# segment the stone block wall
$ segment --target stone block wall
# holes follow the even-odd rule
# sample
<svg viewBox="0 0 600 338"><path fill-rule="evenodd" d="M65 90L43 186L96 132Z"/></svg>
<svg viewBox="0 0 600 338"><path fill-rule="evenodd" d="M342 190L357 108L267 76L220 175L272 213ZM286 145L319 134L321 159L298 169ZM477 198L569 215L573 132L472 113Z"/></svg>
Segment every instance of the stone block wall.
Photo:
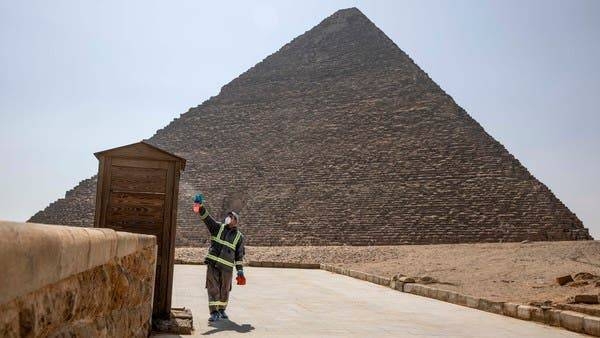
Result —
<svg viewBox="0 0 600 338"><path fill-rule="evenodd" d="M26 223L0 222L0 313L0 337L146 337L150 333L156 258L156 241L154 236L116 232L109 229L94 229Z"/></svg>
<svg viewBox="0 0 600 338"><path fill-rule="evenodd" d="M586 240L592 238L579 218L447 94L402 50L356 8L338 11L223 87L218 95L191 109L152 136L147 142L188 159L180 181L177 246L200 246L208 244L209 236L191 209L192 197L199 192L204 193L214 217L222 218L228 209L239 210L248 245L380 245L563 240ZM93 225L95 181L93 177L84 181L66 195L32 217L30 221L87 226Z"/></svg>

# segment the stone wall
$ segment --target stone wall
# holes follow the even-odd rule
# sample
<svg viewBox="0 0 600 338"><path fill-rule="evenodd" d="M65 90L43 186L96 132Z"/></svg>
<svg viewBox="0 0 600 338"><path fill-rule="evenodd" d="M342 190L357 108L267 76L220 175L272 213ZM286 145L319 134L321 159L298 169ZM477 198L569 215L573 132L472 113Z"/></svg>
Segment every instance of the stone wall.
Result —
<svg viewBox="0 0 600 338"><path fill-rule="evenodd" d="M146 337L150 331L156 257L156 242L154 236L118 232L108 229L94 229L26 223L0 222L0 313L0 337Z"/></svg>
<svg viewBox="0 0 600 338"><path fill-rule="evenodd" d="M558 198L448 95L391 40L357 9L346 9L335 13L223 87L219 94L185 113L155 134L148 142L187 159L187 165L180 182L177 246L199 246L208 243L208 235L191 209L192 197L198 192L204 193L214 216L221 218L229 208L240 211L247 242L251 245L379 245L592 239L584 225ZM93 222L95 177L83 182L60 200L33 216L31 221L91 226Z"/></svg>

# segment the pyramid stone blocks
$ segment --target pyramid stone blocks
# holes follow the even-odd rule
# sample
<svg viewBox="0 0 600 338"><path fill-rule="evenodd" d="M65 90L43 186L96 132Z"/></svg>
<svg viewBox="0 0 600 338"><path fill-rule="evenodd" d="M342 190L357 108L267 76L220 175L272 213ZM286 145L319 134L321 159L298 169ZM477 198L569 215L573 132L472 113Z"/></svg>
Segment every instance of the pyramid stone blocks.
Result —
<svg viewBox="0 0 600 338"><path fill-rule="evenodd" d="M157 132L148 142L187 159L187 167L181 178L177 246L202 246L208 242L207 234L190 207L194 193L203 192L213 216L222 217L228 209L240 210L248 245L390 245L513 241L582 240L591 238L583 224L548 188L529 173L526 168L492 137L359 10L353 8L338 11L223 87L218 95L191 109ZM94 177L33 217L31 221L91 226L93 218Z"/></svg>

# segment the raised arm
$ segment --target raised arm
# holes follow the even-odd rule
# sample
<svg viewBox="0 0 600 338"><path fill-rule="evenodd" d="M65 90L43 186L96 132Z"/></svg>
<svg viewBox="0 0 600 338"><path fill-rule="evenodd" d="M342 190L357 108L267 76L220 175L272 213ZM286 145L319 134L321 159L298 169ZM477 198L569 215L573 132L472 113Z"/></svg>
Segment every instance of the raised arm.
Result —
<svg viewBox="0 0 600 338"><path fill-rule="evenodd" d="M221 224L212 218L204 205L204 200L203 195L197 194L194 200L194 209L193 207L194 212L198 214L203 221L207 227L211 235L215 236L218 232L220 228Z"/></svg>

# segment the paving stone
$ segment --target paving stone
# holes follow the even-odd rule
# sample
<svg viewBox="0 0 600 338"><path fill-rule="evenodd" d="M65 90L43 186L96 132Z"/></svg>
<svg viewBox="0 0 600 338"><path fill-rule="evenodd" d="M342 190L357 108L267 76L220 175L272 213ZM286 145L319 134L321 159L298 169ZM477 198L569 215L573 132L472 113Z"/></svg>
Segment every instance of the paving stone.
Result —
<svg viewBox="0 0 600 338"><path fill-rule="evenodd" d="M456 300L458 301L455 303L463 306L467 306L467 300L468 296L460 293L457 293L457 295Z"/></svg>
<svg viewBox="0 0 600 338"><path fill-rule="evenodd" d="M560 322L561 326L569 330L577 332L583 332L583 327L584 319L585 315L583 314L571 311L561 311L560 316Z"/></svg>
<svg viewBox="0 0 600 338"><path fill-rule="evenodd" d="M399 291L403 291L404 287L404 283L403 283L399 281L393 281L390 283L390 287L394 289Z"/></svg>
<svg viewBox="0 0 600 338"><path fill-rule="evenodd" d="M530 320L532 316L532 310L533 312L535 308L531 306L525 305L519 305L517 309L517 317L520 319L526 320Z"/></svg>
<svg viewBox="0 0 600 338"><path fill-rule="evenodd" d="M550 309L544 311L546 315L545 320L546 323L553 326L561 326L560 316L561 310Z"/></svg>
<svg viewBox="0 0 600 338"><path fill-rule="evenodd" d="M448 302L456 304L459 304L458 299L458 295L460 295L456 292L450 291L448 293Z"/></svg>
<svg viewBox="0 0 600 338"><path fill-rule="evenodd" d="M539 307L532 306L530 310L530 316L531 320L542 323L548 323L548 318L547 309L543 309Z"/></svg>
<svg viewBox="0 0 600 338"><path fill-rule="evenodd" d="M518 316L518 304L507 302L506 301L503 305L503 313L504 315L517 318Z"/></svg>
<svg viewBox="0 0 600 338"><path fill-rule="evenodd" d="M479 302L478 310L479 309L488 312L499 314L502 314L503 302L493 301L481 298Z"/></svg>
<svg viewBox="0 0 600 338"><path fill-rule="evenodd" d="M448 301L449 299L449 291L440 289L437 289L435 292L435 297L433 298L437 299L441 301Z"/></svg>
<svg viewBox="0 0 600 338"><path fill-rule="evenodd" d="M583 328L585 333L591 335L596 336L600 336L600 317L590 316L585 315L583 322Z"/></svg>
<svg viewBox="0 0 600 338"><path fill-rule="evenodd" d="M467 294L466 299L466 306L474 308L479 308L480 298L472 296L468 296Z"/></svg>

